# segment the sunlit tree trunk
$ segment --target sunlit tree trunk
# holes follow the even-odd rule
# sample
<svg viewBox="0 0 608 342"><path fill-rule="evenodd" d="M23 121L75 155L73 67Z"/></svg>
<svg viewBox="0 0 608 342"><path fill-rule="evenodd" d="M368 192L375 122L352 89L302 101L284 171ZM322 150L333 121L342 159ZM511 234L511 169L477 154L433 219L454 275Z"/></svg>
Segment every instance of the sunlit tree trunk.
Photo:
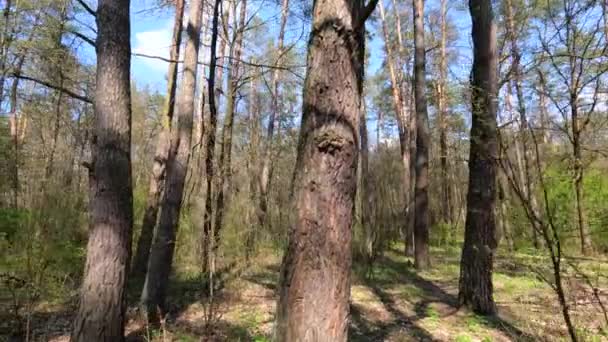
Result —
<svg viewBox="0 0 608 342"><path fill-rule="evenodd" d="M174 108L177 85L177 72L178 66L177 62L171 62L168 71L168 79L167 94L163 117L161 118L162 126L158 139L150 179L149 186L143 218L140 237L138 241L132 269L132 273L133 277L142 277L146 274L151 245L157 220L160 198L164 185L166 170L166 164L169 151L171 126L174 113ZM179 60L182 31L183 16L184 10L184 0L176 0L175 7L175 16L173 30L172 43L170 53L170 59L173 61Z"/></svg>
<svg viewBox="0 0 608 342"><path fill-rule="evenodd" d="M395 112L400 144L400 156L403 167L403 178L404 198L405 206L403 214L403 229L406 240L411 235L409 227L408 216L410 216L412 211L409 205L411 200L410 182L411 178L410 171L410 144L405 110L403 88L401 84L403 78L400 63L401 59L393 51L388 29L388 24L386 19L383 1L379 1L380 16L382 23L382 29L387 59L386 63L388 67L391 83L391 89L393 100L393 109ZM410 248L414 245L406 243Z"/></svg>
<svg viewBox="0 0 608 342"><path fill-rule="evenodd" d="M289 241L282 267L277 312L276 341L347 341L350 288L351 260L351 238L352 216L356 186L356 173L358 153L357 124L359 118L362 92L364 48L364 23L375 6L373 2L366 7L359 1L337 1L314 2L312 30L308 48L308 66L304 89L302 122L296 167L295 187L296 217L295 223L289 234Z"/></svg>
<svg viewBox="0 0 608 342"><path fill-rule="evenodd" d="M232 140L234 117L236 110L236 99L239 88L240 78L240 60L242 53L242 48L243 36L246 24L247 6L247 0L240 0L240 10L237 23L236 6L236 0L233 4L234 21L233 24L235 32L233 42L230 47L230 58L227 81L228 86L227 97L227 107L223 125L218 166L219 174L217 180L217 192L214 235L215 241L214 246L217 250L220 240L220 233L222 228L225 208L230 185L231 175L231 160Z"/></svg>
<svg viewBox="0 0 608 342"><path fill-rule="evenodd" d="M497 127L496 122L497 100L497 70L496 29L490 0L470 0L469 5L472 21L472 35L474 47L474 58L471 76L472 116L469 163L469 180L467 200L467 212L465 228L465 239L462 252L459 288L459 302L480 314L493 314L496 308L493 298L492 276L494 253L496 248L495 229L496 171L497 145Z"/></svg>
<svg viewBox="0 0 608 342"><path fill-rule="evenodd" d="M428 190L429 178L428 163L430 143L430 138L426 94L426 63L424 33L424 0L414 0L414 5L413 9L414 15L415 57L414 67L415 71L414 75L415 91L415 104L417 120L416 157L415 209L415 226L414 230L415 248L415 265L417 269L425 269L430 266L429 251L429 223L428 200Z"/></svg>
<svg viewBox="0 0 608 342"><path fill-rule="evenodd" d="M260 215L257 213L258 207L257 202L259 194L258 177L259 152L260 130L260 97L257 88L257 79L253 78L250 83L249 100L249 140L248 167L250 199L254 205L250 208L248 221L251 222ZM255 246L257 235L257 230L255 225L251 224L247 227L245 246L245 254L246 260L248 263L255 250Z"/></svg>
<svg viewBox="0 0 608 342"><path fill-rule="evenodd" d="M453 217L452 208L452 195L451 186L449 178L448 166L449 154L447 140L447 129L448 125L447 118L448 114L447 109L447 98L448 100L447 88L447 0L441 0L440 7L440 28L441 32L440 43L440 52L438 92L439 137L439 147L441 175L441 211L442 221L448 224L452 224Z"/></svg>
<svg viewBox="0 0 608 342"><path fill-rule="evenodd" d="M270 115L268 121L266 140L264 147L262 169L260 177L259 195L260 197L258 215L260 225L265 227L268 223L268 196L270 189L272 177L273 167L274 132L279 121L281 112L280 107L281 98L279 92L281 74L281 70L277 68L273 70L271 85L272 94ZM289 11L289 0L282 0L281 11L281 19L278 36L275 67L281 67L285 52L284 41L285 32Z"/></svg>
<svg viewBox="0 0 608 342"><path fill-rule="evenodd" d="M131 143L130 44L130 25L129 0L99 0L97 10L97 72L95 102L95 126L92 141L92 160L89 166L90 207L90 227L86 261L83 281L80 291L80 302L73 326L71 341L78 342L103 341L112 342L124 340L125 311L125 294L130 252L133 217L133 209L130 147Z"/></svg>
<svg viewBox="0 0 608 342"><path fill-rule="evenodd" d="M187 39L184 56L183 77L176 110L177 120L177 127L172 130L172 138L167 163L167 171L166 188L164 192L158 228L150 254L149 266L141 299L147 311L149 321L154 324L158 323L158 319L166 313L165 299L171 270L182 201L185 180L189 162L192 136L197 71L199 50L202 13L202 0L195 0L190 3L189 17L187 27Z"/></svg>
<svg viewBox="0 0 608 342"><path fill-rule="evenodd" d="M221 0L215 0L212 19L210 53L210 60L208 82L208 89L209 93L208 97L209 105L209 124L205 131L206 137L205 156L206 184L205 205L203 219L202 259L202 267L203 273L208 272L211 266L210 253L212 249L212 221L213 193L212 184L214 176L214 160L215 138L217 126L218 101L215 91L216 90L217 46L219 34L219 21ZM221 53L223 56L223 46L220 46Z"/></svg>

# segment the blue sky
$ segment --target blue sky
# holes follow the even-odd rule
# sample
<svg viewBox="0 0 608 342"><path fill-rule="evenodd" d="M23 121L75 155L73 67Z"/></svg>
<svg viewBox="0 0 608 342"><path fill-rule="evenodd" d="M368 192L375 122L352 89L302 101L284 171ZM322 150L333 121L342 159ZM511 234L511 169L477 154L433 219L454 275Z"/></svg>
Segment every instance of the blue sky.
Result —
<svg viewBox="0 0 608 342"><path fill-rule="evenodd" d="M132 0L132 26L131 39L133 52L159 56L168 57L170 41L172 32L173 10L169 9L150 11L149 8L154 8L156 0ZM137 84L149 86L160 91L164 91L165 77L167 67L166 62L134 56L132 62L132 72ZM450 8L450 15L459 33L459 39L456 43L456 50L464 52L457 64L449 66L456 69L451 70L453 76L459 77L468 73L469 65L467 49L469 48L468 34L470 29L470 22L467 11ZM250 13L257 10L257 15L268 22L268 31L270 35L275 34L280 7L277 0L259 0L249 5ZM367 47L371 53L370 64L366 73L372 74L380 67L385 53L379 32L374 32L373 39L369 41ZM432 0L426 2L427 13L438 6L438 1ZM297 24L293 31L300 31L301 24ZM390 1L387 1L388 11L387 15L391 15L390 10ZM369 29L376 31L369 24ZM268 39L277 38L269 35ZM301 34L296 32L291 36ZM287 42L290 37L288 32ZM308 30L307 26L303 28ZM296 2L292 0L292 4Z"/></svg>
<svg viewBox="0 0 608 342"><path fill-rule="evenodd" d="M132 4L131 40L133 52L165 57L169 58L169 49L172 32L173 10L159 10L149 14L146 10L154 6L153 0L134 0ZM132 74L137 83L141 85L147 85L160 91L164 91L165 83L165 76L167 69L167 64L163 61L137 57L133 57L132 62Z"/></svg>

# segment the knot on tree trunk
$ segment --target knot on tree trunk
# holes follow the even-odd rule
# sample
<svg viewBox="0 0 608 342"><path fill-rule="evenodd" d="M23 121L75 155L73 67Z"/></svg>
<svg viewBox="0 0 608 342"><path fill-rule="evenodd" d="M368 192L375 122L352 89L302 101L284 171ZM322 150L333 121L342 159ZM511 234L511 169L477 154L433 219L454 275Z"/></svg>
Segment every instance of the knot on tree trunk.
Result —
<svg viewBox="0 0 608 342"><path fill-rule="evenodd" d="M317 147L319 151L323 153L327 153L333 155L343 150L343 148L351 142L345 138L338 132L332 130L328 130L323 132L316 136L314 140Z"/></svg>

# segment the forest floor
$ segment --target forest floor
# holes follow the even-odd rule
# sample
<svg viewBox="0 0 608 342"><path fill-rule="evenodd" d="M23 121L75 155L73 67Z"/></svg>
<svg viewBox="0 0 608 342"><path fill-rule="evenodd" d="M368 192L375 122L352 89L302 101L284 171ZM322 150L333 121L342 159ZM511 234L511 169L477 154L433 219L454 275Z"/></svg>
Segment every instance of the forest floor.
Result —
<svg viewBox="0 0 608 342"><path fill-rule="evenodd" d="M456 307L459 266L459 250L455 248L432 248L433 266L430 271L416 272L410 261L394 250L388 251L378 261L369 277L362 277L363 272L354 271L351 295L351 314L350 341L567 341L567 333L556 296L549 285L541 279L549 271L538 265L548 265L548 261L540 257L520 253L500 254L496 259L494 276L495 298L498 308L498 316L487 318ZM269 341L273 326L280 258L274 253L267 253L258 257L249 269L231 267L221 274L214 313L209 315L208 305L202 304L201 279L175 276L170 293L171 312L161 331L149 331L139 320L132 318L127 325L127 341ZM569 304L580 336L586 341L608 341L608 322L585 280L571 272L567 274L565 282L569 292ZM45 310L34 315L32 327L36 339L56 342L67 341L71 311L63 307L62 314ZM579 261L577 266L593 276L591 281L604 302L608 304L608 263L591 260ZM130 317L138 317L131 308Z"/></svg>

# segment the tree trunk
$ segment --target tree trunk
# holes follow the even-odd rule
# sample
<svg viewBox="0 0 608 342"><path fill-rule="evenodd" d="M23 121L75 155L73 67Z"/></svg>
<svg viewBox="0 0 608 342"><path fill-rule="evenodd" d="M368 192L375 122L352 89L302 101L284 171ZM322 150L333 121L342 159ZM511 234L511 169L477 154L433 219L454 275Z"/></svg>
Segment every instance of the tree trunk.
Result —
<svg viewBox="0 0 608 342"><path fill-rule="evenodd" d="M504 174L500 174L498 182L498 199L500 203L499 218L500 216L500 229L504 238L506 242L508 251L514 251L513 237L509 219L508 215L509 211L507 195L508 183L505 178ZM497 239L497 243L500 241Z"/></svg>
<svg viewBox="0 0 608 342"><path fill-rule="evenodd" d="M125 309L125 294L131 242L133 210L130 146L131 140L130 50L130 33L129 0L99 0L96 17L98 30L97 45L97 72L95 102L95 125L92 143L92 161L89 166L90 208L90 228L84 277L81 289L79 306L74 323L71 338L74 342L106 341L111 342L124 340Z"/></svg>
<svg viewBox="0 0 608 342"><path fill-rule="evenodd" d="M131 272L133 277L141 278L144 277L147 271L148 261L158 215L159 203L165 180L166 166L169 151L171 126L174 113L174 107L177 84L177 74L178 64L175 62L170 62L168 72L168 79L167 96L165 104L165 114L162 118L162 129L159 135L154 158L145 208L140 235ZM174 61L179 60L184 9L184 0L176 0L175 6L175 14L170 59Z"/></svg>
<svg viewBox="0 0 608 342"><path fill-rule="evenodd" d="M424 0L415 0L413 10L414 17L415 55L415 74L415 103L417 120L416 157L415 210L415 225L414 229L415 247L415 265L417 269L427 269L430 265L429 250L429 224L428 201L428 185L429 181L428 172L428 164L430 140L426 94L426 84L425 80L426 66L425 46L424 37Z"/></svg>
<svg viewBox="0 0 608 342"><path fill-rule="evenodd" d="M467 200L467 212L465 228L465 239L462 252L459 289L459 302L480 314L493 314L496 308L493 298L492 272L494 252L497 246L495 235L495 215L494 210L496 195L497 128L496 121L497 99L497 75L496 30L490 0L469 0L469 7L472 19L472 35L474 47L474 60L471 74L472 118L469 164L469 180Z"/></svg>
<svg viewBox="0 0 608 342"><path fill-rule="evenodd" d="M527 117L527 110L523 90L523 72L521 68L521 53L517 42L518 38L517 33L514 16L514 8L511 0L506 0L505 7L508 35L511 45L511 51L514 74L514 81L518 105L518 109L520 128L519 137L520 135L519 143L516 144L516 148L522 147L517 151L523 192L526 201L531 203L536 215L540 214L538 204L534 190L534 184L531 173L531 164L529 152L529 128ZM537 249L541 246L537 231L533 227L532 231L534 247Z"/></svg>
<svg viewBox="0 0 608 342"><path fill-rule="evenodd" d="M259 146L260 133L259 104L260 99L257 89L257 79L253 78L250 83L249 102L249 154L248 167L250 199L253 204L250 209L248 222L252 222L254 217L259 219L258 206L259 189L258 182ZM255 251L255 246L257 235L256 225L250 224L247 229L245 245L245 254L246 262L249 262L251 257ZM250 64L256 64L253 60Z"/></svg>
<svg viewBox="0 0 608 342"><path fill-rule="evenodd" d="M451 201L452 193L449 179L448 166L449 154L447 140L447 129L448 125L447 120L447 52L446 48L447 38L447 0L441 0L440 6L441 27L440 50L440 64L438 90L438 100L439 130L439 138L441 178L441 211L442 221L447 224L452 224L453 217Z"/></svg>
<svg viewBox="0 0 608 342"><path fill-rule="evenodd" d="M260 192L259 209L259 222L261 226L268 226L268 196L270 189L272 177L273 166L274 132L279 120L280 112L280 98L279 91L281 72L278 68L273 70L271 85L272 94L270 115L268 121L266 140L264 147L262 169L259 188ZM278 37L277 48L277 56L275 64L276 68L282 66L282 61L286 52L284 49L284 39L289 9L289 0L282 0L281 15L281 19Z"/></svg>
<svg viewBox="0 0 608 342"><path fill-rule="evenodd" d="M176 234L179 222L185 180L189 162L192 134L195 99L197 67L200 42L200 36L202 13L202 0L195 0L190 3L190 9L187 30L187 39L184 56L184 73L176 109L177 117L177 127L172 132L172 139L167 164L167 173L166 188L164 192L158 228L150 255L149 267L142 295L142 302L146 308L149 320L154 324L158 323L158 319L166 314L165 300L175 245Z"/></svg>
<svg viewBox="0 0 608 342"><path fill-rule="evenodd" d="M308 67L304 87L303 112L295 179L296 221L289 233L289 242L282 266L277 313L276 341L347 341L350 288L352 214L356 189L356 173L358 153L357 123L360 112L363 75L364 39L364 22L375 5L374 1L363 9L360 1L337 1L314 2L313 26L308 48Z"/></svg>
<svg viewBox="0 0 608 342"><path fill-rule="evenodd" d="M230 48L230 66L228 70L228 79L227 106L222 133L222 142L220 146L220 151L218 167L220 174L218 178L216 207L214 235L215 241L214 245L217 250L220 240L220 234L223 224L224 211L226 204L230 186L231 174L231 154L234 116L236 111L236 98L240 81L240 60L242 53L242 47L243 35L246 23L247 7L247 0L240 0L240 8L239 19L237 24L236 6L236 2L233 2L234 21L234 44Z"/></svg>
<svg viewBox="0 0 608 342"><path fill-rule="evenodd" d="M358 124L359 144L359 157L357 189L358 212L358 216L365 238L365 248L364 253L368 267L371 267L375 256L374 245L376 227L373 226L371 218L372 212L373 195L370 184L369 167L369 153L367 123L366 115L367 113L365 100L361 98L361 107Z"/></svg>
<svg viewBox="0 0 608 342"><path fill-rule="evenodd" d="M208 83L208 88L209 94L208 98L209 104L209 125L205 132L207 136L205 150L206 158L205 162L206 176L206 184L205 207L203 221L203 230L202 253L203 255L202 268L204 274L210 269L210 258L209 254L212 248L211 244L212 224L212 203L213 199L212 184L214 175L213 168L214 159L215 139L217 123L217 113L218 107L215 93L216 81L216 71L217 63L216 52L219 29L219 20L221 0L215 0L212 21L212 27L210 51L210 61Z"/></svg>
<svg viewBox="0 0 608 342"><path fill-rule="evenodd" d="M383 2L379 1L379 7L384 41L387 58L386 63L389 69L389 73L392 87L393 103L393 108L395 112L399 137L401 160L403 167L403 174L404 200L405 204L402 223L403 227L404 235L408 236L408 211L410 211L409 204L411 200L410 183L410 156L409 138L405 112L404 103L404 95L402 91L401 81L402 77L401 66L397 67L399 60L394 53L391 46L391 41L388 29Z"/></svg>
<svg viewBox="0 0 608 342"><path fill-rule="evenodd" d="M0 32L0 109L4 98L4 89L7 72L8 51L11 41L9 37L10 17L12 4L12 0L6 0L3 10L3 17L4 21L3 26L4 26L2 32Z"/></svg>
<svg viewBox="0 0 608 342"><path fill-rule="evenodd" d="M584 173L581 149L581 144L580 140L581 130L579 126L578 103L578 99L576 95L572 93L571 98L572 134L572 143L574 164L573 181L575 193L576 214L576 218L580 236L581 246L581 252L584 256L591 252L592 248L591 240L585 218L583 199L583 181Z"/></svg>

